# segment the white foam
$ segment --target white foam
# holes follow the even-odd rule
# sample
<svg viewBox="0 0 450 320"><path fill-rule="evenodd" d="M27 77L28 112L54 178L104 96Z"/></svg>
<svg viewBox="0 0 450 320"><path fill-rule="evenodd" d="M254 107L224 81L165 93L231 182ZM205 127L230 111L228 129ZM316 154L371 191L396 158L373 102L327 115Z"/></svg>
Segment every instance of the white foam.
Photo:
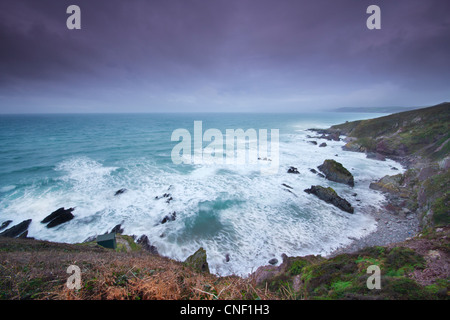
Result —
<svg viewBox="0 0 450 320"><path fill-rule="evenodd" d="M307 131L299 131L295 134L280 136L280 172L275 175L261 175L257 165L216 165L212 164L196 165L191 170L181 171L171 166L158 166L150 159L130 159L114 166L106 166L87 157L74 157L59 163L55 168L61 175L58 181L58 187L49 187L43 190L37 187L28 188L21 197L11 199L1 205L2 218L13 218L15 223L33 217L28 236L40 239L67 242L81 242L89 236L106 232L121 222L126 234L146 234L161 254L183 261L201 246L206 248L211 271L222 275L231 274L246 275L275 256L281 262L281 254L296 256L310 254L327 254L337 247L351 243L349 237L359 238L376 229L376 222L364 213L364 207L378 206L384 198L381 194L368 188L370 182L387 174L394 174L390 166L396 166L403 173L403 168L391 161L381 161L366 159L365 154L342 151L343 141L326 141L327 147L323 148L308 143ZM308 168L315 168L328 158L336 159L353 173L356 183L354 188L326 180L310 172ZM317 184L331 186L357 209L352 216L307 194L303 190ZM48 229L38 222L59 207L76 207L74 214L76 218L54 229ZM199 213L199 207L207 213L212 212L204 231L196 235L189 229ZM164 224L158 224L163 217L173 211L177 212L177 220ZM289 166L296 166L301 171L299 175L286 173ZM154 199L168 192L174 199L167 204L167 198ZM229 201L229 206L213 208L218 201ZM127 192L114 197L115 190L126 188ZM291 192L286 191L283 183L292 187ZM226 253L230 255L230 262L224 262ZM353 196L357 192L360 203Z"/></svg>

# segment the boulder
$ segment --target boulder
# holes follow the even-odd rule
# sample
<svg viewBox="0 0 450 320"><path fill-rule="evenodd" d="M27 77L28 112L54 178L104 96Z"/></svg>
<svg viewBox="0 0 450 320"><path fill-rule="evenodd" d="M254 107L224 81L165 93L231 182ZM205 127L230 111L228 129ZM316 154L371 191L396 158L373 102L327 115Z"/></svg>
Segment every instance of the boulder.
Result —
<svg viewBox="0 0 450 320"><path fill-rule="evenodd" d="M393 176L387 175L385 176L376 182L374 182L370 183L369 188L375 190L393 194L397 194L400 193L401 189L401 185L403 181L403 176L402 174L399 174L395 175L391 175Z"/></svg>
<svg viewBox="0 0 450 320"><path fill-rule="evenodd" d="M278 259L274 258L271 259L267 262L272 265L276 265L278 263Z"/></svg>
<svg viewBox="0 0 450 320"><path fill-rule="evenodd" d="M329 180L340 183L344 183L352 187L354 186L354 178L352 174L340 163L336 161L331 159L326 159L322 165L318 166L318 169L325 174L325 177Z"/></svg>
<svg viewBox="0 0 450 320"><path fill-rule="evenodd" d="M349 213L354 213L354 209L348 201L344 199L337 195L337 194L333 189L329 187L327 188L317 185L318 186L313 186L312 185L310 189L305 189L304 191L309 194L313 194L316 196L320 199L328 203L332 204L340 209Z"/></svg>
<svg viewBox="0 0 450 320"><path fill-rule="evenodd" d="M136 243L140 244L144 250L145 250L153 254L158 254L158 251L156 247L152 245L151 244L147 236L146 235L142 235L141 237L137 239Z"/></svg>
<svg viewBox="0 0 450 320"><path fill-rule="evenodd" d="M61 224L69 221L73 219L74 217L75 216L71 213L74 209L74 208L64 209L63 207L53 212L41 221L41 223L48 223L46 227L48 228L52 228Z"/></svg>
<svg viewBox="0 0 450 320"><path fill-rule="evenodd" d="M318 146L321 147L325 147L328 145L325 143L326 142L322 143Z"/></svg>
<svg viewBox="0 0 450 320"><path fill-rule="evenodd" d="M207 255L205 250L201 247L192 255L187 258L184 263L188 266L191 267L196 270L201 272L205 272L209 273L209 267L207 261Z"/></svg>
<svg viewBox="0 0 450 320"><path fill-rule="evenodd" d="M27 236L28 232L28 227L33 219L27 219L29 220L25 220L18 224L0 233L0 236L13 238L20 237L18 238L23 238Z"/></svg>

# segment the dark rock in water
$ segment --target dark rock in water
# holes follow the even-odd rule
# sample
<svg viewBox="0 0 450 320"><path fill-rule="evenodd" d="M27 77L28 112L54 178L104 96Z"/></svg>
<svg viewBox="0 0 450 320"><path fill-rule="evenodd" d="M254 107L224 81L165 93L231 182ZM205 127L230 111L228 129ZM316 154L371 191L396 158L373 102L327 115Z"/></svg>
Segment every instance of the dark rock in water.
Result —
<svg viewBox="0 0 450 320"><path fill-rule="evenodd" d="M292 166L288 169L287 173L288 171L288 173L299 174L299 173L298 169Z"/></svg>
<svg viewBox="0 0 450 320"><path fill-rule="evenodd" d="M328 203L332 204L340 209L349 213L354 213L354 209L348 201L338 196L336 192L331 188L330 187L326 188L321 186L316 185L318 186L313 186L312 185L310 189L305 189L304 191L309 194L313 194L315 195L320 199Z"/></svg>
<svg viewBox="0 0 450 320"><path fill-rule="evenodd" d="M326 178L324 177L326 176L321 173L317 173L317 175L323 178Z"/></svg>
<svg viewBox="0 0 450 320"><path fill-rule="evenodd" d="M159 199L166 198L170 197L170 194L169 193L165 193L161 196L156 196L155 199Z"/></svg>
<svg viewBox="0 0 450 320"><path fill-rule="evenodd" d="M166 200L166 203L170 203L170 201L174 200L172 199L174 198L170 197Z"/></svg>
<svg viewBox="0 0 450 320"><path fill-rule="evenodd" d="M136 242L142 246L142 248L148 251L153 254L158 254L158 251L156 247L152 245L151 244L147 236L146 235L142 235Z"/></svg>
<svg viewBox="0 0 450 320"><path fill-rule="evenodd" d="M325 147L328 145L325 143L326 142L322 143L318 146L321 147Z"/></svg>
<svg viewBox="0 0 450 320"><path fill-rule="evenodd" d="M116 196L124 193L128 190L124 188L117 190L114 195L115 196Z"/></svg>
<svg viewBox="0 0 450 320"><path fill-rule="evenodd" d="M326 159L322 165L318 166L318 169L324 173L326 178L329 180L337 182L346 184L352 187L354 186L354 180L353 176L347 169L343 167L341 163L331 159Z"/></svg>
<svg viewBox="0 0 450 320"><path fill-rule="evenodd" d="M113 229L112 229L110 233L114 233L121 234L125 231L123 230L125 229L121 228L121 224L116 225Z"/></svg>
<svg viewBox="0 0 450 320"><path fill-rule="evenodd" d="M398 170L398 168L394 167L392 167L391 170Z"/></svg>
<svg viewBox="0 0 450 320"><path fill-rule="evenodd" d="M310 173L311 172L315 174L317 174L317 171L314 169L310 169Z"/></svg>
<svg viewBox="0 0 450 320"><path fill-rule="evenodd" d="M286 187L287 188L292 189L294 188L288 185L283 183L282 186Z"/></svg>
<svg viewBox="0 0 450 320"><path fill-rule="evenodd" d="M227 253L225 256L225 262L229 262L230 260L230 254Z"/></svg>
<svg viewBox="0 0 450 320"><path fill-rule="evenodd" d="M46 227L51 228L57 226L61 224L69 221L73 219L75 217L74 216L71 212L75 209L73 208L65 209L62 207L52 213L41 221L41 223L48 223Z"/></svg>
<svg viewBox="0 0 450 320"><path fill-rule="evenodd" d="M161 224L165 224L166 222L175 221L176 219L176 213L175 211L173 212L168 215L167 215L161 220Z"/></svg>
<svg viewBox="0 0 450 320"><path fill-rule="evenodd" d="M199 271L210 273L209 268L207 260L207 255L205 250L201 247L192 255L187 258L184 263L188 266L189 266Z"/></svg>
<svg viewBox="0 0 450 320"><path fill-rule="evenodd" d="M310 143L314 145L317 145L317 142L315 141L307 141Z"/></svg>
<svg viewBox="0 0 450 320"><path fill-rule="evenodd" d="M8 220L4 222L0 225L0 230L2 230L6 228L12 221L13 220Z"/></svg>
<svg viewBox="0 0 450 320"><path fill-rule="evenodd" d="M87 238L82 242L85 243L86 243L94 241L97 239L97 235L92 235L94 236L91 236Z"/></svg>
<svg viewBox="0 0 450 320"><path fill-rule="evenodd" d="M22 238L27 236L28 232L28 227L33 219L28 219L6 230L1 233L0 232L0 236L13 238L17 237Z"/></svg>
<svg viewBox="0 0 450 320"><path fill-rule="evenodd" d="M274 258L269 260L269 264L274 265L276 265L278 263L278 259Z"/></svg>

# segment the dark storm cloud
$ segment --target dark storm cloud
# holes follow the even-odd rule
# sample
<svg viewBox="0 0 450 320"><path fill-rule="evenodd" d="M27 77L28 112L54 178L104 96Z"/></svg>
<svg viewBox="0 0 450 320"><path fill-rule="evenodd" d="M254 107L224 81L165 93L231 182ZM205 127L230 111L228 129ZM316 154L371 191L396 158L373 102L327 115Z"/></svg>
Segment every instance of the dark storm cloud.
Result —
<svg viewBox="0 0 450 320"><path fill-rule="evenodd" d="M400 0L390 1L340 0L336 1L314 0L153 0L77 0L73 1L57 0L2 1L0 5L0 112L206 111L299 111L309 107L367 106L392 104L415 105L438 103L449 95L450 53L450 2L443 0ZM366 28L366 8L372 4L380 5L382 12L382 30L371 31ZM66 7L75 3L81 7L81 30L67 30L66 25Z"/></svg>

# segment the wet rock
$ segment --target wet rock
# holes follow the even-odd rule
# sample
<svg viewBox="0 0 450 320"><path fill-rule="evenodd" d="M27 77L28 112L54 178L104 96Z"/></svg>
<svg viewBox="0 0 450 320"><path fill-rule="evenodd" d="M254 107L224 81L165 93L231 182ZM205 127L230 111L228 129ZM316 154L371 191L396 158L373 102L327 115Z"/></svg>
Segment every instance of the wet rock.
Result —
<svg viewBox="0 0 450 320"><path fill-rule="evenodd" d="M268 264L275 265L278 263L278 259L274 258L270 259L268 262L270 263Z"/></svg>
<svg viewBox="0 0 450 320"><path fill-rule="evenodd" d="M317 171L314 169L310 169L310 173L311 172L315 174L317 174Z"/></svg>
<svg viewBox="0 0 450 320"><path fill-rule="evenodd" d="M230 260L230 254L227 253L225 256L225 262L229 262Z"/></svg>
<svg viewBox="0 0 450 320"><path fill-rule="evenodd" d="M0 230L2 230L6 228L12 221L13 220L8 220L4 222L0 225Z"/></svg>
<svg viewBox="0 0 450 320"><path fill-rule="evenodd" d="M121 234L125 231L124 230L121 226L121 224L116 225L113 229L112 229L110 233L114 233Z"/></svg>
<svg viewBox="0 0 450 320"><path fill-rule="evenodd" d="M309 194L313 194L319 198L320 199L328 203L332 204L340 209L349 213L354 213L354 209L348 201L344 199L337 195L337 194L333 189L329 187L327 188L320 186L316 185L318 186L313 186L312 185L310 189L305 189L304 191Z"/></svg>
<svg viewBox="0 0 450 320"><path fill-rule="evenodd" d="M322 143L318 146L321 147L325 147L328 145L325 143L326 142Z"/></svg>
<svg viewBox="0 0 450 320"><path fill-rule="evenodd" d="M318 169L325 174L325 177L329 180L337 182L346 184L352 187L354 186L354 178L352 174L340 163L336 161L331 159L326 159L322 165L318 166Z"/></svg>
<svg viewBox="0 0 450 320"><path fill-rule="evenodd" d="M69 221L73 219L75 215L71 214L74 209L75 208L64 209L63 207L53 212L41 221L41 223L48 223L46 227L48 228L52 228Z"/></svg>
<svg viewBox="0 0 450 320"><path fill-rule="evenodd" d="M114 195L115 196L117 196L126 192L128 190L124 188L121 189L117 190Z"/></svg>
<svg viewBox="0 0 450 320"><path fill-rule="evenodd" d="M188 266L191 267L196 270L201 272L205 272L210 273L209 268L207 260L207 255L205 250L201 247L192 255L187 258L184 263Z"/></svg>
<svg viewBox="0 0 450 320"><path fill-rule="evenodd" d="M298 169L292 166L288 169L287 173L288 171L288 173L299 174L299 173Z"/></svg>
<svg viewBox="0 0 450 320"><path fill-rule="evenodd" d="M308 141L308 143L310 143L314 145L317 145L317 142L315 141Z"/></svg>
<svg viewBox="0 0 450 320"><path fill-rule="evenodd" d="M173 212L168 215L167 215L161 220L161 224L165 224L166 222L175 221L176 219L176 213L175 211Z"/></svg>
<svg viewBox="0 0 450 320"><path fill-rule="evenodd" d="M136 243L140 244L144 250L145 250L153 254L159 255L157 248L151 244L147 236L145 235L143 235L137 239Z"/></svg>
<svg viewBox="0 0 450 320"><path fill-rule="evenodd" d="M14 238L23 238L27 236L28 232L28 228L32 220L33 219L29 219L24 221L0 233L0 236Z"/></svg>
<svg viewBox="0 0 450 320"><path fill-rule="evenodd" d="M283 183L282 186L286 187L287 188L292 189L294 188L288 185Z"/></svg>

